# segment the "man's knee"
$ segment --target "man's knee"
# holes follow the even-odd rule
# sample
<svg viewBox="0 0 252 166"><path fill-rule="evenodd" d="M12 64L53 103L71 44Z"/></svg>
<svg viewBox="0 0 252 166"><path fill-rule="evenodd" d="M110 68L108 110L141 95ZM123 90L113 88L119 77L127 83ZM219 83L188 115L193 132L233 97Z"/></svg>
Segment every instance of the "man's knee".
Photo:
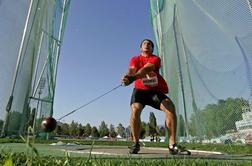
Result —
<svg viewBox="0 0 252 166"><path fill-rule="evenodd" d="M139 115L140 115L143 108L143 105L139 103L133 103L131 106L132 114Z"/></svg>
<svg viewBox="0 0 252 166"><path fill-rule="evenodd" d="M176 110L175 105L171 100L167 98L168 99L164 99L161 103L161 107L160 105L161 110L163 110L164 112L168 112L167 111L171 113L175 113L175 108Z"/></svg>

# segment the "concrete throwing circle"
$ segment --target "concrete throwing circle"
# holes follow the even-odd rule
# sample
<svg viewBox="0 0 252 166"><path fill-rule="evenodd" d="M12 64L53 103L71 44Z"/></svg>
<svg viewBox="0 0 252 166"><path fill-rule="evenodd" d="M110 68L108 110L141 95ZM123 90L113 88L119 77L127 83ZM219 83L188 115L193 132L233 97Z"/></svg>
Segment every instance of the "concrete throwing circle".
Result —
<svg viewBox="0 0 252 166"><path fill-rule="evenodd" d="M89 154L94 155L98 157L114 157L116 158L121 157L125 158L130 156L136 158L157 158L161 159L174 158L183 158L183 159L187 158L191 159L192 158L211 159L215 159L222 160L220 159L229 160L243 160L252 159L252 156L244 155L231 155L224 153L214 151L194 150L188 150L191 151L191 155L170 155L168 149L166 148L143 147L142 147L138 154L129 154L129 150L128 147L124 146L100 146L96 145L92 147L91 145L77 145L79 146L66 147L62 149L66 151L72 153L85 154Z"/></svg>

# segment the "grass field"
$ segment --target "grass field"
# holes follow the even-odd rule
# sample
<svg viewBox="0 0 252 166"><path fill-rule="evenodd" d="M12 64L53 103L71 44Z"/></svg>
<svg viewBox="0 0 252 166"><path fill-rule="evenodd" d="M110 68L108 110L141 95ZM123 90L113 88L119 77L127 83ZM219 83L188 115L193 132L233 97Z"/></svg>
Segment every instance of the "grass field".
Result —
<svg viewBox="0 0 252 166"><path fill-rule="evenodd" d="M115 156L111 155L95 155L90 152L95 149L91 149L96 146L119 146L123 147L128 146L131 142L109 141L103 141L71 140L60 140L66 143L75 143L81 146L88 147L88 153L76 153L67 150L76 147L74 146L54 146L48 145L59 140L52 140L46 141L40 140L36 140L36 142L30 144L19 139L16 140L12 139L0 139L0 165L8 166L17 165L63 165L67 166L74 165L72 166L79 165L126 165L159 165L191 165L236 165L252 165L252 145L217 145L189 144L185 144L188 149L197 149L224 152L230 154L236 157L226 158L204 158L195 156L191 157L181 156L173 156L167 155L167 157L163 157L145 158L144 155L119 155ZM166 144L162 143L146 143L145 146L150 147L166 147Z"/></svg>

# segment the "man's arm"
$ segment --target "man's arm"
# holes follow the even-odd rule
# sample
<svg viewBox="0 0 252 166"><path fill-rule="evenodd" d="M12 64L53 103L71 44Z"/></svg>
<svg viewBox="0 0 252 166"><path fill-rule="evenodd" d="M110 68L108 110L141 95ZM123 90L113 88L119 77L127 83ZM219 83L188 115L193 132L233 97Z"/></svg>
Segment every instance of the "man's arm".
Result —
<svg viewBox="0 0 252 166"><path fill-rule="evenodd" d="M128 73L125 75L135 75L136 73L136 68L134 66L130 66L128 69Z"/></svg>
<svg viewBox="0 0 252 166"><path fill-rule="evenodd" d="M137 73L135 75L136 79L139 79L145 77L146 75L147 74L152 71L155 70L155 64L151 63L148 63L143 66L145 67L143 67L137 71Z"/></svg>
<svg viewBox="0 0 252 166"><path fill-rule="evenodd" d="M134 83L135 77L134 76L136 72L136 68L132 66L131 65L128 69L128 72L123 76L122 80L122 84L126 86L130 85L133 81Z"/></svg>
<svg viewBox="0 0 252 166"><path fill-rule="evenodd" d="M136 80L142 78L146 76L146 74L147 74L152 71L155 70L155 64L151 63L147 63L147 64L136 72L136 69L133 67L129 67L128 73L123 77L122 82L125 86L129 85Z"/></svg>

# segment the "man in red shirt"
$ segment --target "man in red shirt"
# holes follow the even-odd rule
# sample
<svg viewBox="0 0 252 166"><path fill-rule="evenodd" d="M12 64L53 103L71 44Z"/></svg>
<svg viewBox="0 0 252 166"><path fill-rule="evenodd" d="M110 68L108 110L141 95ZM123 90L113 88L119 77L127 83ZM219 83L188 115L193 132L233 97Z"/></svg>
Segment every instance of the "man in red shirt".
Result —
<svg viewBox="0 0 252 166"><path fill-rule="evenodd" d="M164 94L168 94L168 87L166 82L163 78L159 73L159 70L161 66L161 61L159 57L152 54L154 49L154 45L152 41L148 39L144 39L141 43L140 47L141 49L141 54L131 58L128 71L126 75L122 78L122 82L126 87L135 81L135 87L132 94L131 101L131 109L132 109L130 121L132 136L133 145L130 148L129 153L133 154L137 154L140 150L139 137L141 125L141 120L140 116L142 111L146 104L156 109L161 110L166 113L165 124L168 129L169 135L169 143L168 147L171 154L179 154L184 151L180 147L176 145L176 118L175 106L171 99Z"/></svg>

